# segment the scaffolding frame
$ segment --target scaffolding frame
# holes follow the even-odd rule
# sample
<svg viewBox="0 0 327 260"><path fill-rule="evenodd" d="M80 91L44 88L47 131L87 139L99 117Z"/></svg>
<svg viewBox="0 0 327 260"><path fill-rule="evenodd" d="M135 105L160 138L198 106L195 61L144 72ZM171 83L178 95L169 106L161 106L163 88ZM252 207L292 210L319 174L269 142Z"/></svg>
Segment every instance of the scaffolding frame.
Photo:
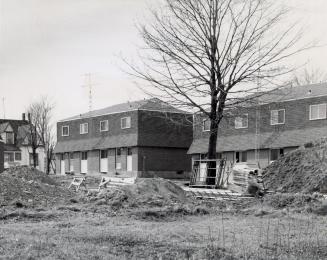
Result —
<svg viewBox="0 0 327 260"><path fill-rule="evenodd" d="M201 159L197 160L193 160L192 168L192 172L190 178L190 182L189 186L192 187L216 188L220 188L224 186L224 181L226 165L226 159ZM214 176L207 175L210 172L215 172Z"/></svg>

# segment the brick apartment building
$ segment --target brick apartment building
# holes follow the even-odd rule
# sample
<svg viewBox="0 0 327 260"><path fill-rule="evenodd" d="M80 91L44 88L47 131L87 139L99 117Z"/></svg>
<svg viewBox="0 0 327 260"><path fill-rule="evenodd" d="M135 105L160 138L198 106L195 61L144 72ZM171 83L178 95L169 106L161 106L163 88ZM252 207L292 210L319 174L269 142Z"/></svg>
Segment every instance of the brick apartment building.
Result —
<svg viewBox="0 0 327 260"><path fill-rule="evenodd" d="M55 148L56 158L56 169L58 174L65 174L71 172L75 174L95 174L102 173L110 175L133 176L157 176L173 178L185 177L191 169L191 156L186 154L192 141L192 115L177 109L157 99L149 99L140 101L124 103L72 117L58 122L57 127L57 144Z"/></svg>
<svg viewBox="0 0 327 260"><path fill-rule="evenodd" d="M218 157L223 157L232 162L259 162L261 167L267 166L271 162L277 159L284 154L308 142L327 136L327 120L326 116L327 106L327 82L318 84L294 87L290 87L266 95L258 98L257 105L244 106L231 112L232 116L229 116L223 119L219 128L217 148ZM194 123L193 142L188 152L194 159L205 158L208 149L209 129L210 125L208 120L198 113L194 118Z"/></svg>
<svg viewBox="0 0 327 260"><path fill-rule="evenodd" d="M25 113L22 113L22 120L10 119L0 119L0 135L3 142L4 162L4 169L9 168L13 166L34 166L33 161L32 150L29 139L29 133L30 125L29 121L25 119ZM36 165L38 170L44 171L44 166L45 158L44 147L39 147L36 152L37 152L36 159L37 157Z"/></svg>
<svg viewBox="0 0 327 260"><path fill-rule="evenodd" d="M0 135L0 173L3 172L4 168L4 144L2 139Z"/></svg>

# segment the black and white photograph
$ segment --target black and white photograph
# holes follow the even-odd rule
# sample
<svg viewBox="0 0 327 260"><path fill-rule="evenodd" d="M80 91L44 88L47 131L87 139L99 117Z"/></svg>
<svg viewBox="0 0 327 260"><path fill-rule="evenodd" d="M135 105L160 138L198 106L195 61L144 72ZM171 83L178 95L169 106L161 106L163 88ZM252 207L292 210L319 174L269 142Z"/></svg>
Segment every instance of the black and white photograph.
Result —
<svg viewBox="0 0 327 260"><path fill-rule="evenodd" d="M103 260L239 260L327 260L327 0L38 0L0 0L0 260L68 259Z"/></svg>

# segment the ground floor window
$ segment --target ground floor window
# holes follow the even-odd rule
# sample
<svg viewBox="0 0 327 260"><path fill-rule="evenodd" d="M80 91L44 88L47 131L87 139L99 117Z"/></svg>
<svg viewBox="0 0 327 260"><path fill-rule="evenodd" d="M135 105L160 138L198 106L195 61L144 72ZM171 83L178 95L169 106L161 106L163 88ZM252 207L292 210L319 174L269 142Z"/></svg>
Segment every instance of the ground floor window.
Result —
<svg viewBox="0 0 327 260"><path fill-rule="evenodd" d="M34 166L34 161L33 153L29 153L29 158L30 166ZM35 165L38 166L39 166L39 156L37 152L35 155L36 164Z"/></svg>
<svg viewBox="0 0 327 260"><path fill-rule="evenodd" d="M21 152L15 152L15 161L21 161L22 159L22 157Z"/></svg>
<svg viewBox="0 0 327 260"><path fill-rule="evenodd" d="M247 162L247 152L245 151L237 151L235 154L235 161L236 163L241 162Z"/></svg>
<svg viewBox="0 0 327 260"><path fill-rule="evenodd" d="M7 162L14 162L14 153L12 152L5 152L4 155L4 161Z"/></svg>
<svg viewBox="0 0 327 260"><path fill-rule="evenodd" d="M81 156L82 158L80 159L84 160L87 160L88 156L87 152L82 152Z"/></svg>
<svg viewBox="0 0 327 260"><path fill-rule="evenodd" d="M122 168L121 164L121 160L122 148L116 148L116 152L115 156L116 162L116 169L119 170Z"/></svg>
<svg viewBox="0 0 327 260"><path fill-rule="evenodd" d="M270 161L274 161L277 160L284 155L284 149L271 149L270 152Z"/></svg>
<svg viewBox="0 0 327 260"><path fill-rule="evenodd" d="M102 159L106 159L108 156L108 151L106 150L101 150L100 153L100 158Z"/></svg>

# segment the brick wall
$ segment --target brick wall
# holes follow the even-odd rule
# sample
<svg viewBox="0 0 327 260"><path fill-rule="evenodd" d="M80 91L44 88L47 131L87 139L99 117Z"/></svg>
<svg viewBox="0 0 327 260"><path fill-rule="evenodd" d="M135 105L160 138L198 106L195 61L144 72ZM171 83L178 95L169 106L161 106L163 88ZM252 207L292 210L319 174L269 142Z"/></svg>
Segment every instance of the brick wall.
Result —
<svg viewBox="0 0 327 260"><path fill-rule="evenodd" d="M144 168L146 171L182 171L189 172L191 169L191 159L190 155L187 155L187 149L179 148L169 148L147 147L139 147L138 158L138 170L142 172Z"/></svg>
<svg viewBox="0 0 327 260"><path fill-rule="evenodd" d="M187 148L191 145L192 139L192 116L190 115L171 113L166 113L150 111L139 111L139 116L138 120L139 124L138 135L138 146L153 146L168 147L180 147Z"/></svg>
<svg viewBox="0 0 327 260"><path fill-rule="evenodd" d="M81 153L79 152L74 152L73 155L73 160L71 160L71 164L73 165L73 169L75 174L80 174L81 172Z"/></svg>
<svg viewBox="0 0 327 260"><path fill-rule="evenodd" d="M128 112L107 115L90 118L74 120L65 122L57 122L57 142L63 141L72 140L86 140L90 138L106 136L114 136L124 134L128 134L137 133L138 124L138 120L137 111L132 111ZM126 117L131 116L131 128L121 129L121 118ZM100 132L100 121L104 120L109 120L109 131ZM88 122L88 134L80 134L80 124ZM62 126L69 126L69 136L62 136Z"/></svg>
<svg viewBox="0 0 327 260"><path fill-rule="evenodd" d="M323 103L327 103L327 96L323 97L319 97L288 101L278 103L274 103L262 105L259 109L261 115L258 117L259 125L259 129L260 133L281 131L317 127L327 126L327 119L317 120L309 120L309 109L310 105ZM220 136L239 135L251 133L255 134L256 130L256 109L254 107L239 109L237 111L233 111L233 115L240 115L246 113L248 114L248 128L240 129L235 129L235 116L227 117L223 119L219 128L219 132ZM196 115L194 122L194 130L193 135L194 139L202 138L206 138L209 136L209 132L202 132L202 125L203 117L200 115ZM285 124L279 125L270 125L271 110L276 110L279 109L285 109Z"/></svg>
<svg viewBox="0 0 327 260"><path fill-rule="evenodd" d="M4 146L3 142L0 141L0 173L3 172L4 168Z"/></svg>
<svg viewBox="0 0 327 260"><path fill-rule="evenodd" d="M99 169L100 163L100 157L99 150L91 150L93 151L88 151L88 157L87 164L88 168L87 170L87 174L98 174L100 171L100 167Z"/></svg>

